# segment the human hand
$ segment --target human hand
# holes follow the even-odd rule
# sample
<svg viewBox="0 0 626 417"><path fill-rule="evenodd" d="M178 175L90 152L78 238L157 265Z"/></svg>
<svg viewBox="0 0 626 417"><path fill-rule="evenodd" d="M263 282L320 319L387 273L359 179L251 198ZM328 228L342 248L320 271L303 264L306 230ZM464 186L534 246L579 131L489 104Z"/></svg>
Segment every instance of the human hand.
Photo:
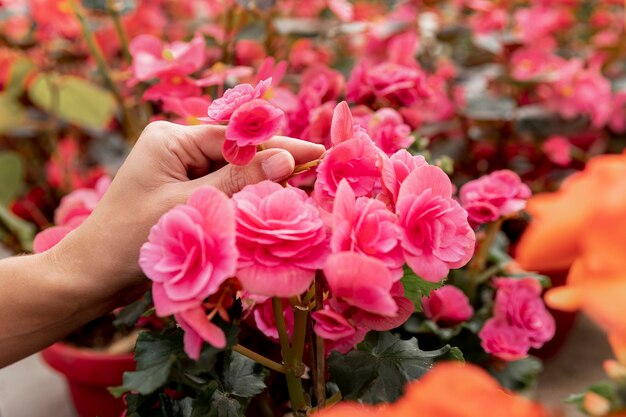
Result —
<svg viewBox="0 0 626 417"><path fill-rule="evenodd" d="M230 196L246 186L263 180L282 181L292 174L295 166L319 158L325 150L323 146L285 137L275 137L263 145L266 149L257 153L251 163L245 166L225 165L221 151L225 127L208 125L194 126L181 126L166 122L153 122L145 129L101 201L87 220L47 253L57 264L61 262L62 276L81 277L80 285L85 287L85 292L99 295L104 298L122 294L131 298L136 295L126 290L145 283L137 263L140 247L146 240L150 229L158 220L160 216L177 204L184 203L193 191L202 185L212 185ZM118 300L120 304L128 300Z"/></svg>

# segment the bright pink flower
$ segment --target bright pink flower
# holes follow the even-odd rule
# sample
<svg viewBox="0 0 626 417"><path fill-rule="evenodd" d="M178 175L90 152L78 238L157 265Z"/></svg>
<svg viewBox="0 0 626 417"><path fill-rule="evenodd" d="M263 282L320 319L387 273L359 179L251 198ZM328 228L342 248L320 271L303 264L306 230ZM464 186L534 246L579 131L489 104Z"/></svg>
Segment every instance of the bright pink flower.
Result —
<svg viewBox="0 0 626 417"><path fill-rule="evenodd" d="M305 38L296 40L293 44L290 51L289 60L290 66L295 70L301 70L317 64L327 65L330 63L332 56L332 52L326 47L315 44L312 39ZM298 7L300 8L303 3L298 1Z"/></svg>
<svg viewBox="0 0 626 417"><path fill-rule="evenodd" d="M513 361L521 359L527 356L530 347L528 339L523 330L513 327L502 321L492 318L487 321L479 333L482 348L487 352L505 361Z"/></svg>
<svg viewBox="0 0 626 417"><path fill-rule="evenodd" d="M160 75L157 83L149 87L145 92L143 96L143 100L153 101L166 100L172 98L183 98L200 96L202 92L201 88L197 86L194 80L187 76L174 72L168 72Z"/></svg>
<svg viewBox="0 0 626 417"><path fill-rule="evenodd" d="M396 208L402 230L401 240L406 262L417 275L429 281L435 282L445 277L451 268L460 268L469 261L474 251L475 235L468 223L466 211L452 197L452 185L449 178L440 168L432 166L423 166L414 170L401 185Z"/></svg>
<svg viewBox="0 0 626 417"><path fill-rule="evenodd" d="M210 69L203 73L200 79L196 81L196 85L203 87L216 86L223 88L224 84L228 83L233 84L238 80L245 77L249 77L253 72L253 68L246 66L239 66L229 67L220 62L218 62L211 67Z"/></svg>
<svg viewBox="0 0 626 417"><path fill-rule="evenodd" d="M389 292L398 308L397 313L392 316L388 316L382 315L362 309L358 310L353 314L352 318L358 327L363 327L371 330L380 331L387 331L399 327L407 321L410 316L414 313L415 309L414 303L404 296L404 289L401 281L396 281ZM331 302L335 301L331 299Z"/></svg>
<svg viewBox="0 0 626 417"><path fill-rule="evenodd" d="M29 8L33 20L37 25L36 31L38 39L49 40L57 34L67 38L77 38L80 34L80 25L73 13L69 0L29 0Z"/></svg>
<svg viewBox="0 0 626 417"><path fill-rule="evenodd" d="M448 325L454 325L467 320L473 316L474 311L466 295L458 288L452 285L446 285L431 292L428 297L422 297L422 306L426 317L435 322L439 322Z"/></svg>
<svg viewBox="0 0 626 417"><path fill-rule="evenodd" d="M376 315L389 316L395 316L398 312L398 307L391 294L391 290L394 282L392 275L382 261L352 252L343 252L330 255L324 267L324 274L333 297L341 302Z"/></svg>
<svg viewBox="0 0 626 417"><path fill-rule="evenodd" d="M314 312L310 315L315 322L313 329L317 335L327 340L335 341L353 336L356 332L356 328L345 318L340 314L334 311L327 305L323 309Z"/></svg>
<svg viewBox="0 0 626 417"><path fill-rule="evenodd" d="M427 165L425 158L420 155L411 155L408 151L401 149L396 152L389 158L383 158L383 164L381 180L383 191L392 207L394 207L399 193L400 187L409 174L419 167Z"/></svg>
<svg viewBox="0 0 626 417"><path fill-rule="evenodd" d="M35 237L33 243L33 253L42 253L55 246L68 234L75 228L67 226L54 226L46 229L38 233Z"/></svg>
<svg viewBox="0 0 626 417"><path fill-rule="evenodd" d="M534 45L527 47L521 48L513 52L511 59L511 72L512 78L521 81L525 81L550 80L554 79L558 69L566 62L563 59L553 54L543 43L540 47Z"/></svg>
<svg viewBox="0 0 626 417"><path fill-rule="evenodd" d="M369 134L378 147L384 151L389 156L400 149L404 149L410 146L416 140L411 134L411 128L403 122L402 116L396 111L390 108L384 108L375 112L370 119L367 128Z"/></svg>
<svg viewBox="0 0 626 417"><path fill-rule="evenodd" d="M268 79L258 83L255 87L249 84L240 84L226 91L222 97L213 101L208 109L208 118L204 121L217 122L225 122L229 121L233 113L244 104L255 99L262 98L266 91L271 86L272 80Z"/></svg>
<svg viewBox="0 0 626 417"><path fill-rule="evenodd" d="M283 117L283 112L264 100L260 99L256 99L239 106L231 116L226 132L226 139L230 141L235 141L238 146L258 145L268 140L279 130Z"/></svg>
<svg viewBox="0 0 626 417"><path fill-rule="evenodd" d="M266 301L255 306L253 314L256 326L266 336L273 339L278 340L279 338L275 317L273 309L272 300L268 298ZM287 333L290 338L293 333L294 319L294 314L288 299L282 298L283 315L285 320Z"/></svg>
<svg viewBox="0 0 626 417"><path fill-rule="evenodd" d="M237 214L237 243L240 253L237 276L245 289L253 294L282 297L296 296L307 290L314 278L316 269L321 268L328 253L328 245L325 228L316 205L302 190L282 187L268 180L254 185L249 185L233 196Z"/></svg>
<svg viewBox="0 0 626 417"><path fill-rule="evenodd" d="M503 320L511 326L522 329L525 333L531 347L539 348L553 337L555 332L555 323L553 318L547 310L541 296L542 289L538 281L532 278L496 278L495 283L497 291L494 309L494 317Z"/></svg>
<svg viewBox="0 0 626 417"><path fill-rule="evenodd" d="M205 58L205 42L203 37L198 34L189 43L183 42L174 42L170 44L165 44L157 37L150 35L140 35L133 39L130 44L130 51L133 57L133 63L132 68L134 77L140 81L146 81L157 77L165 73L174 73L180 75L185 75L190 74L198 70L204 64Z"/></svg>
<svg viewBox="0 0 626 417"><path fill-rule="evenodd" d="M180 118L174 119L174 123L189 125L197 125L202 123L198 118L206 116L206 111L211 102L211 98L199 97L190 97L184 98L168 97L163 100L163 110L176 114Z"/></svg>
<svg viewBox="0 0 626 417"><path fill-rule="evenodd" d="M80 150L77 141L72 138L62 138L58 143L51 158L46 164L46 178L50 186L56 189L66 192L72 191L79 188L93 188L98 179L106 175L104 168L98 166L87 170L80 169Z"/></svg>
<svg viewBox="0 0 626 417"><path fill-rule="evenodd" d="M238 254L235 239L235 217L232 203L224 194L212 187L203 187L193 193L186 204L177 206L162 216L158 223L151 229L148 240L141 248L139 263L146 276L153 281L153 295L156 311L159 316L166 316L198 307L207 297L217 292L221 284L235 275Z"/></svg>
<svg viewBox="0 0 626 417"><path fill-rule="evenodd" d="M502 4L485 0L469 0L466 5L474 11L469 20L470 25L475 32L479 34L487 34L496 31L502 31L507 25L509 14Z"/></svg>
<svg viewBox="0 0 626 417"><path fill-rule="evenodd" d="M388 209L383 202L366 197L356 198L349 184L344 178L339 185L333 205L333 232L331 240L331 248L333 252L351 251L382 260L391 271L395 279L400 279L402 275L402 266L404 262L402 251L398 240L399 232L395 214Z"/></svg>
<svg viewBox="0 0 626 417"><path fill-rule="evenodd" d="M362 60L354 68L346 88L346 97L355 102L368 105L378 103L387 106L409 106L428 96L428 92L425 88L425 77L420 69L401 65L390 62L385 62L371 67Z"/></svg>
<svg viewBox="0 0 626 417"><path fill-rule="evenodd" d="M543 144L542 149L551 161L556 164L562 166L568 166L572 161L571 151L572 147L571 143L567 138L560 136L550 136Z"/></svg>
<svg viewBox="0 0 626 417"><path fill-rule="evenodd" d="M185 351L190 358L195 360L199 359L201 348L204 340L216 348L223 349L226 345L226 338L224 333L219 327L208 320L205 310L202 307L198 306L174 314L176 320L184 331L184 347Z"/></svg>
<svg viewBox="0 0 626 417"><path fill-rule="evenodd" d="M497 217L487 221L492 221L500 217L509 215L520 211L524 209L526 205L526 200L532 195L531 191L527 185L523 183L518 175L512 171L508 170L499 170L475 180L473 180L463 185L460 190L460 196L462 204L471 216L470 219L474 222L480 224L487 220L488 214L497 213ZM485 207L489 205L493 207Z"/></svg>
<svg viewBox="0 0 626 417"><path fill-rule="evenodd" d="M111 179L106 176L99 179L94 189L84 188L78 189L74 191L62 198L59 207L55 210L54 219L57 226L69 226L74 228L81 224L92 212L100 201L110 185Z"/></svg>
<svg viewBox="0 0 626 417"><path fill-rule="evenodd" d="M517 30L521 35L523 41L526 43L538 42L552 35L557 32L567 29L573 21L571 14L570 8L560 8L553 5L545 6L536 6L528 8L521 8L516 11L514 16Z"/></svg>

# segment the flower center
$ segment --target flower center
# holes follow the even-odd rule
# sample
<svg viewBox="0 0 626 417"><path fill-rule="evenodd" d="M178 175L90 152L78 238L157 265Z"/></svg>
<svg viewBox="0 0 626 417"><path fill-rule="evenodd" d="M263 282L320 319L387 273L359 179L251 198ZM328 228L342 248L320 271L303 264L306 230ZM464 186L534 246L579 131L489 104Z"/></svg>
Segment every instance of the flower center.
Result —
<svg viewBox="0 0 626 417"><path fill-rule="evenodd" d="M168 62L172 62L173 61L175 57L173 52L169 49L168 50L167 48L162 51L162 58Z"/></svg>

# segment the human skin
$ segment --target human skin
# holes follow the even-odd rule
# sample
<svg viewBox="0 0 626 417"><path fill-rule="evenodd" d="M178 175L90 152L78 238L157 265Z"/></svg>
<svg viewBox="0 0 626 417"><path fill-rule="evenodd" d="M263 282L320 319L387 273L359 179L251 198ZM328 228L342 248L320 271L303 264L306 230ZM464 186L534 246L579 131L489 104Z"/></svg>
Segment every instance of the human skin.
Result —
<svg viewBox="0 0 626 417"><path fill-rule="evenodd" d="M230 196L247 185L266 180L281 181L293 174L294 166L319 158L325 150L323 146L295 139L277 136L264 143L264 147L247 166L224 165L221 152L225 128L217 126L182 126L164 122L153 122L145 129L101 201L88 219L53 248L40 254L13 257L0 261L0 368L42 349L65 336L82 325L138 298L149 286L137 263L140 247L146 241L150 229L167 210L186 201L190 194L200 186L212 185Z"/></svg>

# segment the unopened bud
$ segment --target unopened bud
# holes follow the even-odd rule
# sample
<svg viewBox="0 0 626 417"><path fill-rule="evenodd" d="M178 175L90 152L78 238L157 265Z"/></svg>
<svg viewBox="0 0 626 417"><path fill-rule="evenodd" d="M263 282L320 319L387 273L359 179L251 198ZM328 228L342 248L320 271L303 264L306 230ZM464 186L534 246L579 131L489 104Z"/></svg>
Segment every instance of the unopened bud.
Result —
<svg viewBox="0 0 626 417"><path fill-rule="evenodd" d="M611 404L609 400L602 396L594 392L589 391L585 395L583 401L583 408L586 412L592 416L597 417L607 416L611 408Z"/></svg>

